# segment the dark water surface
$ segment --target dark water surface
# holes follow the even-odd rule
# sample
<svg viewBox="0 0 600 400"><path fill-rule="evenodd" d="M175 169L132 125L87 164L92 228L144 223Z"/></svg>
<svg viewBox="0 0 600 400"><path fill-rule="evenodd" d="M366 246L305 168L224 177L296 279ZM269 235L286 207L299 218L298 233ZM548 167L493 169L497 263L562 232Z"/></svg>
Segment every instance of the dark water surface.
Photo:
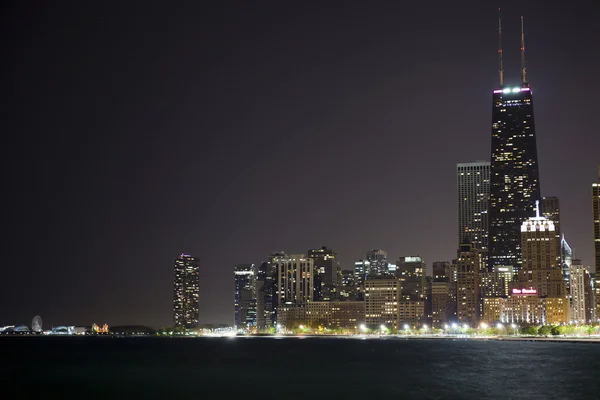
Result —
<svg viewBox="0 0 600 400"><path fill-rule="evenodd" d="M39 398L58 393L66 398L148 398L181 399L195 398L236 399L565 399L600 399L600 343L509 342L505 341L401 339L289 338L124 338L0 337L0 388L4 394L14 393L16 398Z"/></svg>

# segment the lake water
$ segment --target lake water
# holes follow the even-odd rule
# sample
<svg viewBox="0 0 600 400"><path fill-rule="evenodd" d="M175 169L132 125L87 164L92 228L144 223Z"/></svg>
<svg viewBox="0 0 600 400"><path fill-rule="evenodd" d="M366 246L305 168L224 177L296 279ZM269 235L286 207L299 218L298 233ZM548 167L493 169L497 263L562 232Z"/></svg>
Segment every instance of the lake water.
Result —
<svg viewBox="0 0 600 400"><path fill-rule="evenodd" d="M0 337L2 394L14 393L15 398L41 398L56 394L69 398L149 398L182 399L194 398L239 399L526 399L600 399L600 343L574 343L420 339L301 338L244 337L228 338L170 338Z"/></svg>

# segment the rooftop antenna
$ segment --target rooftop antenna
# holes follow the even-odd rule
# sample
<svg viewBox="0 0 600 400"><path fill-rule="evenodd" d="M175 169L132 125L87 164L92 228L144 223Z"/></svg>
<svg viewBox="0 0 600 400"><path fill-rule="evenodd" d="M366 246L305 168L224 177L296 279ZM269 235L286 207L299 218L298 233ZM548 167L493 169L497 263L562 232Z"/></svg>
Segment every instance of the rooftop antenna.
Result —
<svg viewBox="0 0 600 400"><path fill-rule="evenodd" d="M501 18L500 7L498 10L498 51L499 67L499 71L500 86L501 88L504 84L503 70L502 51L502 35L501 22Z"/></svg>
<svg viewBox="0 0 600 400"><path fill-rule="evenodd" d="M524 31L524 27L523 16L521 16L521 77L523 85L526 86L528 85L526 75L525 56L525 52Z"/></svg>

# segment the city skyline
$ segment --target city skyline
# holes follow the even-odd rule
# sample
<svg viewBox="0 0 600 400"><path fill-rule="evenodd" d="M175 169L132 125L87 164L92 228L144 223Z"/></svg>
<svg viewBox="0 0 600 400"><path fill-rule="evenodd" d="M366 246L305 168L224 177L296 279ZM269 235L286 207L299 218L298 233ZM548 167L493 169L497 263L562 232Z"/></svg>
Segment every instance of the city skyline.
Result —
<svg viewBox="0 0 600 400"><path fill-rule="evenodd" d="M15 229L7 263L12 266L0 285L0 301L7 305L24 292L29 296L0 314L0 322L24 322L39 313L49 324L102 322L170 325L174 255L184 253L198 257L200 268L200 323L230 322L233 311L231 269L235 264L260 263L278 249L292 255L325 245L335 250L342 269L347 270L370 249L384 249L393 261L405 254L421 255L430 270L434 261L452 260L456 253L456 164L489 159L490 92L496 87L496 8L479 5L464 10L458 5L431 10L424 6L379 5L368 8L350 2L343 11L299 6L291 12L282 5L264 9L242 4L234 11L227 8L168 10L150 6L144 16L126 5L118 11L102 5L92 15L77 7L66 10L54 4L43 16L16 5L12 11L25 22L8 24L16 42L7 52L12 74L9 127L18 134L17 150L8 160L16 172L8 181L12 213L7 226ZM599 137L593 119L600 61L592 49L600 39L593 23L593 7L585 4L566 12L553 4L542 8L514 3L503 7L504 76L508 86L519 85L519 16L526 15L528 76L536 99L536 131L542 196L557 196L561 204L561 230L585 267L594 263L590 194L590 184L597 181ZM131 16L139 16L134 28L130 23ZM154 32L163 23L170 29Z"/></svg>

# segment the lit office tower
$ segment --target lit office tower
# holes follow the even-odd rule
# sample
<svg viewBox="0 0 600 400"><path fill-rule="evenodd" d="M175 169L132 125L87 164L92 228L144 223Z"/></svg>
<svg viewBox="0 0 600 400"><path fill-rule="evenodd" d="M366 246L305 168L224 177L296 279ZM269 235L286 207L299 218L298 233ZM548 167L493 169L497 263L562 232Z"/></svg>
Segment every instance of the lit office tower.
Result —
<svg viewBox="0 0 600 400"><path fill-rule="evenodd" d="M400 257L396 263L396 269L395 274L401 281L401 300L417 300L422 301L425 296L426 270L426 265L420 256L409 256L407 257Z"/></svg>
<svg viewBox="0 0 600 400"><path fill-rule="evenodd" d="M252 328L256 326L256 270L254 264L239 264L234 267L234 323L237 328Z"/></svg>
<svg viewBox="0 0 600 400"><path fill-rule="evenodd" d="M302 305L314 300L314 280L313 282L314 268L313 259L305 257L303 254L293 254L291 255L279 254L272 257L272 262L277 272L277 306L280 307L284 305Z"/></svg>
<svg viewBox="0 0 600 400"><path fill-rule="evenodd" d="M560 205L558 197L544 197L542 200L542 214L554 223L556 240L557 250L557 265L561 265L561 259L562 261L561 253L561 240L560 217Z"/></svg>
<svg viewBox="0 0 600 400"><path fill-rule="evenodd" d="M469 243L465 243L460 245L457 255L456 263L457 277L456 285L457 289L457 317L459 322L468 324L472 326L476 325L480 319L480 308L479 304L480 300L479 287L480 255L478 250Z"/></svg>
<svg viewBox="0 0 600 400"><path fill-rule="evenodd" d="M587 271L586 271L581 262L581 260L573 259L570 271L571 306L570 321L576 324L586 324L586 319L585 294L584 278Z"/></svg>
<svg viewBox="0 0 600 400"><path fill-rule="evenodd" d="M399 314L398 305L400 294L400 281L394 277L370 277L365 282L365 321L368 326L375 329L379 329L382 324L387 328L395 330L399 328Z"/></svg>
<svg viewBox="0 0 600 400"><path fill-rule="evenodd" d="M521 241L520 230L521 224L533 213L536 200L540 200L540 188L532 91L526 77L524 50L524 37L522 32L521 55L521 86L509 86L504 84L501 45L499 51L499 60L500 88L493 90L490 189L490 194L488 210L489 228L488 269L493 272L494 266L513 266L518 270L521 264Z"/></svg>
<svg viewBox="0 0 600 400"><path fill-rule="evenodd" d="M536 216L530 218L523 222L521 227L522 245L522 253L523 261L521 269L517 272L517 282L515 286L535 289L537 295L541 297L560 298L566 298L566 285L563 278L561 265L557 264L556 249L556 236L553 222L545 217L540 216L538 207L536 204Z"/></svg>
<svg viewBox="0 0 600 400"><path fill-rule="evenodd" d="M341 282L341 273L340 264L337 258L337 253L324 246L318 249L308 249L308 257L313 260L314 268L314 301L331 301L339 298L339 290Z"/></svg>
<svg viewBox="0 0 600 400"><path fill-rule="evenodd" d="M478 161L473 163L465 163L457 164L457 183L458 205L458 244L469 242L479 250L485 263L488 245L488 219L487 212L490 187L490 163L485 161Z"/></svg>
<svg viewBox="0 0 600 400"><path fill-rule="evenodd" d="M181 328L193 328L198 325L199 309L199 264L196 258L186 254L182 254L174 260L174 302L173 309L175 326Z"/></svg>
<svg viewBox="0 0 600 400"><path fill-rule="evenodd" d="M401 288L400 295L400 300L398 304L399 319L399 323L403 325L406 324L412 327L419 326L426 321L426 303L426 265L420 256L409 256L407 257L400 257L396 263L395 276L400 279Z"/></svg>
<svg viewBox="0 0 600 400"><path fill-rule="evenodd" d="M368 269L365 274L370 277L379 276L383 276L387 274L388 270L387 254L384 250L378 249L374 249L367 252L366 256L366 260L369 262Z"/></svg>

